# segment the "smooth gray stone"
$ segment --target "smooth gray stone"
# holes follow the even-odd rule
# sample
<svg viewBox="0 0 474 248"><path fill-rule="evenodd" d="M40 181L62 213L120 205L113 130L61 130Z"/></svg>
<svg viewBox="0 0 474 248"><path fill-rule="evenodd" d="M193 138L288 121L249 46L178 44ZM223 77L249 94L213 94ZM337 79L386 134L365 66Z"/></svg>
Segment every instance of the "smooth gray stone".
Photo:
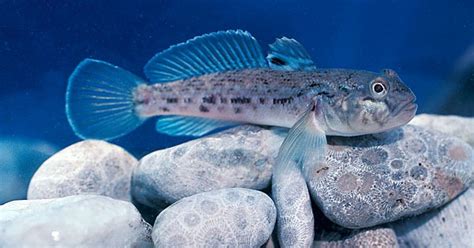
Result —
<svg viewBox="0 0 474 248"><path fill-rule="evenodd" d="M404 219L391 225L395 229L401 247L448 247L452 248L463 247L474 247L474 189L469 189L443 208L434 210L419 216L408 219Z"/></svg>
<svg viewBox="0 0 474 248"><path fill-rule="evenodd" d="M14 200L26 199L28 187L28 185L34 173L41 164L59 149L55 146L45 141L22 138L16 138L0 137L0 204L3 204L9 201Z"/></svg>
<svg viewBox="0 0 474 248"><path fill-rule="evenodd" d="M181 199L160 213L155 222L152 234L155 247L260 247L268 240L274 227L276 216L276 210L272 200L265 194L259 191L240 188L226 188L197 194Z"/></svg>
<svg viewBox="0 0 474 248"><path fill-rule="evenodd" d="M388 133L347 138L335 137L328 139L329 146L326 159L327 163L323 169L310 172L312 180L309 180L308 185L313 199L329 219L342 226L349 228L363 228L394 221L401 218L420 214L443 205L465 190L472 182L474 171L474 156L472 148L466 143L452 136L414 126L409 125Z"/></svg>
<svg viewBox="0 0 474 248"><path fill-rule="evenodd" d="M473 147L474 147L474 118L465 117L449 115L439 115L425 114L421 114L414 117L410 124L422 127L429 129L433 129L446 134L462 139Z"/></svg>
<svg viewBox="0 0 474 248"><path fill-rule="evenodd" d="M285 136L275 135L272 131L254 126L245 125L237 127L217 134L190 141L170 148L153 152L142 158L133 174L132 187L132 192L134 199L141 203L155 208L159 208L183 198L199 193L223 188L236 187L241 187L260 190L269 186L272 166L280 145Z"/></svg>
<svg viewBox="0 0 474 248"><path fill-rule="evenodd" d="M14 201L0 206L0 247L152 247L151 234L151 226L143 221L138 211L131 203L103 196L93 195L79 195L53 199Z"/></svg>
<svg viewBox="0 0 474 248"><path fill-rule="evenodd" d="M397 237L393 229L389 228L378 227L378 228L369 229L355 230L352 233L345 237L341 237L338 233L330 233L326 234L326 240L320 240L314 242L313 248L336 248L359 247L367 247L390 248L394 248L399 247L397 240Z"/></svg>
<svg viewBox="0 0 474 248"><path fill-rule="evenodd" d="M138 162L136 159L122 148L104 141L94 140L86 140L74 144L60 151L45 161L34 175L30 183L28 191L28 199L42 199L55 198L73 195L84 194L92 194L103 195L122 200L131 200L130 188L132 171L136 166Z"/></svg>

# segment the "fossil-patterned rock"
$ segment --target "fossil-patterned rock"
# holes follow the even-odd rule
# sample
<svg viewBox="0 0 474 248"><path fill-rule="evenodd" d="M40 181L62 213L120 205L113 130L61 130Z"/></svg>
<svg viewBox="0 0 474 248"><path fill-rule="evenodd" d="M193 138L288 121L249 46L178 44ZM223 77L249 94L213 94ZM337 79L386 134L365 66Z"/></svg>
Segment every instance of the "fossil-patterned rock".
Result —
<svg viewBox="0 0 474 248"><path fill-rule="evenodd" d="M441 115L421 114L414 117L410 124L423 127L429 129L433 129L443 133L457 137L463 140L469 144L474 148L474 118L470 117L451 116Z"/></svg>
<svg viewBox="0 0 474 248"><path fill-rule="evenodd" d="M275 135L272 131L254 126L247 126L238 127L210 136L195 140L170 148L151 153L141 159L137 168L133 173L132 188L132 194L136 200L146 205L157 208L163 207L163 203L171 203L188 196L199 193L223 188L240 187L255 189L264 189L269 185L271 177L271 170L280 145L283 140L284 135Z"/></svg>
<svg viewBox="0 0 474 248"><path fill-rule="evenodd" d="M268 240L274 227L276 212L273 202L266 194L255 190L239 188L228 188L201 193L181 199L160 213L155 222L152 235L155 247L260 247Z"/></svg>
<svg viewBox="0 0 474 248"><path fill-rule="evenodd" d="M36 200L13 201L0 206L0 247L152 247L151 234L151 226L143 221L138 211L131 203L102 196L94 195L78 195L61 198Z"/></svg>
<svg viewBox="0 0 474 248"><path fill-rule="evenodd" d="M314 171L307 181L312 198L332 221L349 228L362 228L397 220L404 217L421 214L431 209L440 207L463 191L472 180L474 168L472 148L464 142L449 135L414 126L407 126L387 133L349 138L337 137L328 137L327 165L321 171ZM147 166L137 169L134 195L152 207L165 198L169 202L219 186L224 188L227 184L215 183L219 180L234 182L244 174L235 171L249 171L250 175L255 175L249 167L256 167L255 161L267 161L263 171L269 171L284 136L281 132L254 127L243 126L212 136L193 141L194 146L189 145L183 154L177 147L150 155L140 162ZM230 161L236 161L233 156L223 155L242 150L251 155L238 158L237 169L229 174ZM286 204L287 200L283 196L276 204ZM265 186L270 179L265 177ZM280 190L293 190L289 187ZM180 163L187 165L181 168ZM195 165L189 161L197 161Z"/></svg>
<svg viewBox="0 0 474 248"><path fill-rule="evenodd" d="M368 229L356 230L352 232L348 235L341 235L337 233L330 233L326 234L326 240L318 240L314 242L314 247L325 248L335 248L358 247L371 247L390 248L394 248L398 247L397 237L393 229L387 228L375 228L373 229Z"/></svg>
<svg viewBox="0 0 474 248"><path fill-rule="evenodd" d="M471 183L474 173L474 156L472 148L464 142L452 136L408 125L400 129L387 133L348 138L336 137L328 139L329 147L326 159L326 166L320 170L310 172L310 179L308 185L313 198L327 217L339 225L349 228L362 228L393 221L408 216L417 215L441 206L455 197L464 190Z"/></svg>
<svg viewBox="0 0 474 248"><path fill-rule="evenodd" d="M74 144L60 151L45 161L34 175L30 183L28 190L28 199L44 199L61 197L80 194L95 194L109 196L113 198L125 200L130 200L130 184L132 171L138 162L133 156L120 147L103 141L93 140L86 140Z"/></svg>
<svg viewBox="0 0 474 248"><path fill-rule="evenodd" d="M401 247L465 247L472 247L474 244L474 189L469 189L447 205L440 209L437 209L421 215L399 221L392 225L397 234L399 242Z"/></svg>
<svg viewBox="0 0 474 248"><path fill-rule="evenodd" d="M272 179L272 198L274 201L277 208L277 223L276 230L279 243L281 247L308 247L313 243L314 237L314 217L311 204L311 200L304 177L300 170L296 167L289 167L284 174L275 173Z"/></svg>

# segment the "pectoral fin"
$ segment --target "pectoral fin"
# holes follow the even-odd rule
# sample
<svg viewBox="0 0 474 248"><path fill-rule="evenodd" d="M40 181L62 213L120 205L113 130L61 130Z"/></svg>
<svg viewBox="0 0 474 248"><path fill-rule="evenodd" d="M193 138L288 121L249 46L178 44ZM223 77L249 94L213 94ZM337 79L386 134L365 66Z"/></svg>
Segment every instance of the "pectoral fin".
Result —
<svg viewBox="0 0 474 248"><path fill-rule="evenodd" d="M279 150L275 167L274 168L274 174L276 177L285 175L285 172L293 167L297 167L302 171L303 175L307 175L308 168L314 168L314 166L320 166L325 162L326 140L325 132L317 121L317 115L321 113L319 104L316 102L309 107L302 116L290 130Z"/></svg>
<svg viewBox="0 0 474 248"><path fill-rule="evenodd" d="M305 171L309 168L321 165L325 158L325 151L326 139L324 131L317 122L317 115L321 113L317 102L308 107L308 108L294 126L290 129L288 134L280 148L273 171L272 184L272 197L277 208L277 233L281 247L311 247L314 239L314 219L311 207L311 201L306 182L307 179Z"/></svg>

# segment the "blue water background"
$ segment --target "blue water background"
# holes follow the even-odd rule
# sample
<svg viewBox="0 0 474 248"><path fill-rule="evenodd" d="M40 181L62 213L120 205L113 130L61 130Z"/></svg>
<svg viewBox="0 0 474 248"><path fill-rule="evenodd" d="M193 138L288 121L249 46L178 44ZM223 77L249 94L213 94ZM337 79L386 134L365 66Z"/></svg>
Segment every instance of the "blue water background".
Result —
<svg viewBox="0 0 474 248"><path fill-rule="evenodd" d="M421 112L436 112L436 100L449 90L451 79L458 60L474 42L474 1L394 1L360 0L344 1L234 0L230 1L218 0L198 1L194 0L144 1L78 1L0 0L0 137L25 137L48 141L59 147L63 147L79 140L72 131L66 119L64 107L64 99L68 77L78 63L85 58L94 58L112 62L143 77L143 66L154 54L172 45L202 34L219 30L242 29L250 31L260 42L264 48L276 38L283 36L293 37L302 43L313 57L318 67L363 69L377 71L386 68L395 69L403 80L413 89L418 98ZM182 142L186 138L173 138L158 134L154 130L154 121L149 121L144 125L128 135L115 141L134 153L140 155L150 151Z"/></svg>

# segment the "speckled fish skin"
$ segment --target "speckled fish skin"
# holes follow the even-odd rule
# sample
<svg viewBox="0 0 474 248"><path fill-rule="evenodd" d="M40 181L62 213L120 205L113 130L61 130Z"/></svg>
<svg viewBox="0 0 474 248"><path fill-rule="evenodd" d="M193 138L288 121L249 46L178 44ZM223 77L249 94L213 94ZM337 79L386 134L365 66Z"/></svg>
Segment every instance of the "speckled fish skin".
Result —
<svg viewBox="0 0 474 248"><path fill-rule="evenodd" d="M324 116L319 121L328 135L352 136L389 130L407 123L414 116L417 106L414 102L416 98L410 89L404 84L393 70L384 70L380 73L364 71L340 69L320 69L309 71L283 71L259 68L215 73L172 82L164 84L160 83L151 85L143 84L137 87L134 93L135 109L139 116L143 118L160 115L175 115L194 116L256 124L287 127L291 127L314 99L319 97L323 105ZM381 97L374 96L371 88L374 82L381 82L388 90L385 96Z"/></svg>
<svg viewBox="0 0 474 248"><path fill-rule="evenodd" d="M338 69L318 69L303 46L295 40L283 37L270 44L266 58L257 41L250 33L240 30L227 30L202 35L171 47L157 54L144 66L147 81L115 65L95 59L86 59L79 64L69 78L66 96L66 114L73 130L80 138L113 139L131 132L150 117L161 116L156 125L157 131L174 136L188 135L198 137L217 129L244 123L286 127L293 127L304 113L314 114L317 107L319 115L311 117L324 135L353 136L386 131L406 124L416 114L415 96L393 70L385 69L378 73L360 70Z"/></svg>

